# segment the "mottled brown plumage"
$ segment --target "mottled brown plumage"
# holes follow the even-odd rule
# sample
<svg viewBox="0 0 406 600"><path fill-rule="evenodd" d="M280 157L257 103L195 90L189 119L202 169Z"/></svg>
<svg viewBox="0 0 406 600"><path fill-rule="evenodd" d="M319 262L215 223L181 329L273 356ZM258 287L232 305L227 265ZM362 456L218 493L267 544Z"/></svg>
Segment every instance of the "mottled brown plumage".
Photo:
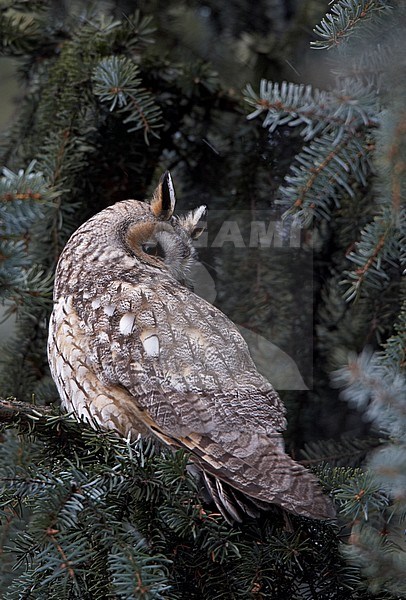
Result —
<svg viewBox="0 0 406 600"><path fill-rule="evenodd" d="M117 203L94 216L75 232L64 249L57 267L54 295L54 307L49 330L49 359L52 373L65 408L83 419L117 431L122 435L151 434L172 447L183 447L189 450L212 497L227 519L239 520L244 512L255 514L258 506L274 503L293 513L315 518L331 518L334 514L330 500L323 495L314 476L285 453L281 432L285 427L284 406L271 384L258 373L243 339L234 324L220 311L192 292L185 284L195 253L191 242L203 231L198 223L206 211L202 206L182 218L173 217L175 198L170 174L165 173L150 204L132 200Z"/></svg>

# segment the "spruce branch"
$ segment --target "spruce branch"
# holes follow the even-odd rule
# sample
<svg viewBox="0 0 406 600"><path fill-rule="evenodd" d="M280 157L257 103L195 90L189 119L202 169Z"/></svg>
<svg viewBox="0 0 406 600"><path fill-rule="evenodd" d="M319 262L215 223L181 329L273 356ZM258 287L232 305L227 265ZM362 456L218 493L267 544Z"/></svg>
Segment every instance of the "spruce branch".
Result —
<svg viewBox="0 0 406 600"><path fill-rule="evenodd" d="M121 543L113 547L109 559L109 569L111 573L113 589L119 598L138 598L142 600L157 600L166 598L165 594L171 590L172 586L168 584L168 568L172 562L161 555L150 556L147 552L147 545L144 540L137 540L135 535L132 540L127 534L128 541L125 546Z"/></svg>
<svg viewBox="0 0 406 600"><path fill-rule="evenodd" d="M57 219L58 206L60 205L60 195L64 192L59 185L53 185L49 171L40 170L38 160L32 160L26 169L20 169L16 172L4 167L0 183L0 297L3 302L7 302L8 308L5 317L12 313L25 313L33 315L39 307L49 311L53 287L53 261L43 259L42 242L46 247L46 252L50 253L48 240L42 241L41 235L37 234L38 228L46 227Z"/></svg>
<svg viewBox="0 0 406 600"><path fill-rule="evenodd" d="M332 379L335 386L344 388L342 392L342 397L364 412L366 418L375 423L383 433L396 437L406 435L406 407L403 400L406 392L406 378L400 373L398 368L385 365L380 354L366 349L359 355L349 353L348 365L334 372Z"/></svg>
<svg viewBox="0 0 406 600"><path fill-rule="evenodd" d="M46 453L45 463L41 460L41 467L23 463L17 470L9 466L5 477L3 464L0 478L3 484L1 501L6 508L20 502L33 510L28 528L14 539L12 547L18 563L27 562L32 566L33 587L41 582L42 587L61 585L66 595L69 584L75 586L78 594L83 591L90 565L101 560L106 567L106 585L119 596L133 589L135 598L163 598L162 594L172 588L169 571L172 561L153 547L130 522L127 514L130 507L133 515L148 505L156 506L164 525L166 513L175 530L179 530L179 519L173 520L173 515L191 511L194 518L201 521L202 512L196 501L185 503L185 490L195 496L195 486L190 487L186 479L186 464L184 452L174 457L173 474L169 466L164 467L164 457L153 450L149 442L121 440L112 433L96 431L66 415L54 414L48 409L34 407L14 400L1 400L0 405L0 420L30 439L43 439L47 444L47 450L38 445L37 452ZM148 489L149 480L155 484L156 493L151 495ZM99 466L93 474L88 474L92 464ZM224 547L228 555L231 550L225 540ZM190 537L188 528L183 535Z"/></svg>
<svg viewBox="0 0 406 600"><path fill-rule="evenodd" d="M394 330L393 335L389 337L383 345L384 350L382 351L381 356L382 362L392 369L397 369L402 372L406 369L406 303L405 282L402 288L404 298L397 318L394 324Z"/></svg>
<svg viewBox="0 0 406 600"><path fill-rule="evenodd" d="M34 170L37 160L32 160L26 169L21 169L16 173L3 166L3 174L0 178L0 232L2 236L12 235L14 236L24 232L37 220L44 216L44 206L51 206L54 199L58 196L58 192L50 186L47 180L42 172Z"/></svg>
<svg viewBox="0 0 406 600"><path fill-rule="evenodd" d="M271 133L280 125L301 126L301 134L307 143L296 157L290 171L285 177L285 183L279 189L276 202L291 206L285 215L294 214L304 225L309 225L315 216L318 219L329 219L332 204L340 208L343 192L355 197L354 188L356 184L366 186L368 176L371 170L369 155L373 146L366 139L366 130L376 126L376 95L373 90L358 82L344 79L334 92L324 92L305 85L266 82L262 80L258 96L250 86L246 91L246 101L255 106L256 110L248 116L249 120L256 117L267 111L262 123Z"/></svg>
<svg viewBox="0 0 406 600"><path fill-rule="evenodd" d="M330 49L338 46L343 43L360 28L364 26L365 22L374 18L377 11L381 12L391 10L387 2L383 0L338 0L333 6L331 10L313 30L321 39L310 43L314 49Z"/></svg>
<svg viewBox="0 0 406 600"><path fill-rule="evenodd" d="M368 578L369 588L374 595L383 589L385 595L399 599L404 598L406 594L406 587L404 577L404 571L406 563L406 550L404 542L404 537L400 532L404 527L404 523L391 527L386 523L381 523L379 527L374 528L368 524L361 522L354 524L350 539L351 544L342 548L343 555L352 562L359 565Z"/></svg>
<svg viewBox="0 0 406 600"><path fill-rule="evenodd" d="M276 203L284 205L291 204L290 208L286 211L285 215L294 214L305 226L310 224L314 218L330 218L331 206L340 207L343 192L354 198L353 184L356 182L365 187L370 166L369 159L369 146L362 143L362 137L358 134L349 133L344 135L339 143L335 143L335 133L325 132L308 144L296 157L278 192Z"/></svg>
<svg viewBox="0 0 406 600"><path fill-rule="evenodd" d="M339 509L342 514L350 517L354 521L361 517L366 521L371 520L371 513L379 514L389 505L389 498L383 492L381 486L372 473L366 472L352 478L349 482L342 484L334 490L334 498L340 508Z"/></svg>
<svg viewBox="0 0 406 600"><path fill-rule="evenodd" d="M155 103L153 96L145 89L141 87L141 79L139 75L139 67L127 58L114 56L102 60L93 71L93 90L95 95L99 97L101 102L109 103L109 110L114 111L117 107L117 112L127 114L124 123L135 123L128 132L143 130L145 142L149 144L148 135L158 136L155 130L162 127L162 121L161 110Z"/></svg>
<svg viewBox="0 0 406 600"><path fill-rule="evenodd" d="M36 19L25 14L18 14L15 9L15 4L17 4L17 10L21 7L23 3L18 3L9 2L1 5L0 12L0 37L2 44L0 53L4 56L23 56L34 50L41 42L41 33L39 23Z"/></svg>
<svg viewBox="0 0 406 600"><path fill-rule="evenodd" d="M121 22L114 40L114 45L117 47L126 47L128 51L138 52L148 45L155 43L155 40L153 35L156 31L156 27L154 24L154 18L150 15L143 15L138 8L132 15L123 15L123 21Z"/></svg>
<svg viewBox="0 0 406 600"><path fill-rule="evenodd" d="M354 439L347 437L338 441L334 440L323 440L316 442L310 442L306 444L302 453L305 458L299 462L307 466L316 465L326 462L331 467L334 465L349 465L353 466L364 460L367 453L384 443L378 437L370 437L362 439Z"/></svg>
<svg viewBox="0 0 406 600"><path fill-rule="evenodd" d="M359 357L351 357L348 366L336 372L334 376L336 385L346 385L343 396L346 400L356 404L379 429L390 436L386 444L372 454L368 462L368 470L355 489L352 482L340 486L336 498L343 502L342 511L357 518L357 514L363 514L363 520L356 520L351 539L352 546L345 549L345 553L367 573L370 582L375 580L376 589L383 588L392 591L399 591L399 583L403 578L405 559L404 526L406 514L406 497L404 484L406 459L406 412L404 402L406 395L406 381L403 373L399 372L399 367L383 353L373 353L365 351Z"/></svg>
<svg viewBox="0 0 406 600"><path fill-rule="evenodd" d="M139 55L142 50L147 46L153 44L155 40L153 35L157 29L154 25L152 16L148 15L143 15L138 8L133 14L127 15L123 14L121 20L112 15L109 15L98 12L97 7L83 24L76 42L78 46L85 47L91 52L95 50L102 56L106 54L106 48L110 48L112 51L120 53L124 50L129 55L134 56Z"/></svg>
<svg viewBox="0 0 406 600"><path fill-rule="evenodd" d="M32 263L30 230L41 220L45 222L54 208L55 199L59 196L59 191L52 187L44 176L42 172L33 170L37 161L32 161L26 169L20 169L17 174L7 168L3 168L3 175L0 179L0 295L3 300L11 300L15 308L21 308L37 298L37 304L47 307L52 296L53 276L47 269Z"/></svg>
<svg viewBox="0 0 406 600"><path fill-rule="evenodd" d="M390 283L393 275L388 272L391 268L398 269L401 260L402 246L402 240L405 236L406 228L406 211L402 210L398 213L393 213L391 205L382 206L380 215L376 216L361 232L361 238L355 245L355 249L349 253L347 258L357 267L353 270L345 273L346 277L341 284L349 286L344 294L347 301L354 300L365 287L377 290L381 290Z"/></svg>
<svg viewBox="0 0 406 600"><path fill-rule="evenodd" d="M141 80L139 77L139 67L126 58L113 56L102 60L94 70L93 79L94 84L93 89L95 94L100 97L101 101L109 104L109 110L112 111L117 107L122 108L126 106L128 102L128 95L137 93L140 86Z"/></svg>
<svg viewBox="0 0 406 600"><path fill-rule="evenodd" d="M333 92L323 91L308 85L283 82L281 84L261 79L259 94L254 91L252 86L248 85L245 91L245 101L256 109L246 117L251 120L266 112L262 125L272 133L280 125L302 126L301 133L305 141L313 140L320 132L327 133L333 130L334 134L333 145L338 144L345 133L353 133L362 126L376 126L376 96L373 89L366 88L357 82L347 79L342 81L340 87Z"/></svg>
<svg viewBox="0 0 406 600"><path fill-rule="evenodd" d="M10 265L5 270L1 266L1 256L0 258L0 298L4 301L11 301L12 305L8 310L5 316L7 318L8 314L31 309L27 307L31 300L35 300L36 306L49 309L52 301L53 285L53 273L46 273L41 269L35 266L24 269L18 268L14 270Z"/></svg>
<svg viewBox="0 0 406 600"><path fill-rule="evenodd" d="M23 423L30 423L34 420L44 420L53 414L53 410L51 408L42 406L36 406L25 402L19 401L14 398L0 398L0 422L12 424Z"/></svg>

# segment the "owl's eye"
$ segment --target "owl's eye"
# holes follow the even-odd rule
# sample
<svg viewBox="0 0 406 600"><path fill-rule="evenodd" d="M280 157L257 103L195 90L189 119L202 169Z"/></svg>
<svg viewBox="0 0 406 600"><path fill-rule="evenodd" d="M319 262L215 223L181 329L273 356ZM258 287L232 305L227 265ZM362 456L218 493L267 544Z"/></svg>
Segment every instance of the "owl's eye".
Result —
<svg viewBox="0 0 406 600"><path fill-rule="evenodd" d="M157 242L147 242L147 243L141 245L143 252L144 252L149 255L152 256L160 258L165 258L165 253L161 245Z"/></svg>

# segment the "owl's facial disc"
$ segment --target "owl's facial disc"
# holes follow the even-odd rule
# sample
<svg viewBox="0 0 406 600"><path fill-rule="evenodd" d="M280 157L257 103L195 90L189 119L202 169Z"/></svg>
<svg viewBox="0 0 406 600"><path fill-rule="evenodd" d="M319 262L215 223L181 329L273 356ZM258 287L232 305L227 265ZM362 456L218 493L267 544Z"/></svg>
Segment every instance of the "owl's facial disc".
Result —
<svg viewBox="0 0 406 600"><path fill-rule="evenodd" d="M156 232L157 224L151 221L140 222L129 226L125 236L125 244L129 250L143 260L155 266L161 263L165 258L165 249L156 237Z"/></svg>
<svg viewBox="0 0 406 600"><path fill-rule="evenodd" d="M124 237L124 244L129 252L143 262L168 272L176 279L185 284L187 280L191 265L194 259L195 253L190 236L178 224L177 220L173 219L169 222L160 222L146 221L130 225Z"/></svg>

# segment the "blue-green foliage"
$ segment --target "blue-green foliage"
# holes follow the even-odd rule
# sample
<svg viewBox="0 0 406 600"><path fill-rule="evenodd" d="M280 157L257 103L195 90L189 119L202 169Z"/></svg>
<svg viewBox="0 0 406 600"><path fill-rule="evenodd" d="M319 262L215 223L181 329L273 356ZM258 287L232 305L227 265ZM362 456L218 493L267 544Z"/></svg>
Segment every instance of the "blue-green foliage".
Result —
<svg viewBox="0 0 406 600"><path fill-rule="evenodd" d="M352 572L337 555L336 527L292 517L291 529L286 532L282 515L275 508L259 522L251 520L240 526L230 527L219 515L204 507L197 493L197 482L188 472L188 456L182 451L171 454L141 439L132 442L119 439L113 434L91 429L68 416L45 416L33 408L19 416L17 427L22 438L21 446L17 445L14 432L7 431L1 450L2 514L12 532L8 544L8 558L14 562L16 571L4 597L11 600L28 594L31 598L54 597L56 592L67 598L180 598L216 592L222 597L248 598L257 585L268 593L278 592L280 599L290 587L294 598L313 586L325 588L320 597L326 599L340 587L352 589L348 581ZM334 562L335 575L325 582L325 574L330 561ZM21 451L18 463L12 455L18 447ZM312 564L311 578L307 572Z"/></svg>
<svg viewBox="0 0 406 600"><path fill-rule="evenodd" d="M328 356L331 366L342 366L333 373L333 384L344 389L341 396L367 419L381 440L382 447L371 454L367 470L351 474L343 471L344 480L332 484L337 475L328 468L322 479L331 483L342 513L353 520L352 546L344 550L367 572L371 590L386 589L403 596L406 592L402 575L406 568L406 549L404 540L406 471L405 366L405 289L404 282L406 225L404 201L406 188L404 167L406 154L404 122L405 71L398 52L403 53L406 12L402 3L360 0L338 0L314 31L322 39L312 43L316 49L333 49L330 66L335 77L328 92L299 84L262 81L258 94L248 85L245 98L256 110L247 118L261 118L271 137L280 126L297 127L304 142L279 190L279 202L286 207L286 215L293 215L308 227L313 221L323 240L327 226L344 245L329 269L331 279L323 286L326 302L319 322L320 350ZM316 455L339 464L346 452L357 450L357 443L344 438L339 446L327 441L310 445L306 452L310 465ZM370 348L357 355L365 343L376 345L386 339L384 350L375 352ZM337 295L341 285L341 300Z"/></svg>
<svg viewBox="0 0 406 600"><path fill-rule="evenodd" d="M339 0L333 4L330 14L329 12L314 29L314 33L322 39L311 42L314 49L330 49L346 42L348 37L355 35L361 30L372 20L376 17L377 12L389 11L392 7L386 0Z"/></svg>
<svg viewBox="0 0 406 600"><path fill-rule="evenodd" d="M145 142L148 143L148 134L156 135L154 130L162 127L162 115L160 107L155 103L152 95L146 90L141 87L142 81L139 76L139 68L130 59L113 56L102 60L95 68L93 75L93 90L96 96L100 97L101 102L109 104L109 110L113 112L117 107L119 113L127 113L123 123L135 123L129 127L128 131L132 132L141 129L144 133Z"/></svg>

